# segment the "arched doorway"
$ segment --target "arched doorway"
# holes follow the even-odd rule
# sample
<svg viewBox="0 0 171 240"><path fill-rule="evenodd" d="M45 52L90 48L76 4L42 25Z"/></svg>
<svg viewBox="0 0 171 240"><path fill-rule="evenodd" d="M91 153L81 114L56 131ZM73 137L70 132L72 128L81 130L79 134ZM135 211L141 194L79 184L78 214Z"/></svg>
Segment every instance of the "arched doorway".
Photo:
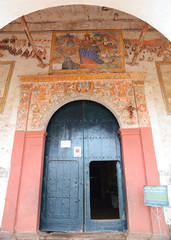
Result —
<svg viewBox="0 0 171 240"><path fill-rule="evenodd" d="M118 132L119 126L117 121L111 112L100 104L90 101L82 101L70 102L58 110L52 117L48 125L47 130L48 135L46 141L43 180L42 200L41 207L40 226L40 230L53 231L91 231L114 230L122 231L126 229L126 221L123 178L122 169L122 163L120 142Z"/></svg>

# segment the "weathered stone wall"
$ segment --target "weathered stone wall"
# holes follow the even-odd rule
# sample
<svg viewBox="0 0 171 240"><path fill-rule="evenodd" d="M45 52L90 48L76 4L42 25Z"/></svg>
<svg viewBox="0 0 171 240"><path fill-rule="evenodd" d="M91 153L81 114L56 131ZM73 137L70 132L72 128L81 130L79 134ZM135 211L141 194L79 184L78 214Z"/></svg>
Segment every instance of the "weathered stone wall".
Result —
<svg viewBox="0 0 171 240"><path fill-rule="evenodd" d="M169 185L169 192L171 197L171 150L170 148L171 144L171 116L166 113L164 102L161 91L156 70L155 61L170 60L169 52L166 51L161 57L157 57L157 51L153 50L160 45L153 46L151 41L156 42L156 39L162 40L163 38L161 35L155 32L151 32L147 33L146 39L150 45L150 47L145 49L140 55L137 62L137 65L131 67L129 64L132 58L134 50L133 39L138 39L140 33L127 31L123 32L123 37L125 40L126 51L125 52L125 63L126 72L147 72L147 76L145 78L145 88L147 108L153 133L156 156L161 184ZM38 62L33 53L26 39L25 35L16 35L18 40L18 45L15 45L16 53L12 44L12 50L9 51L9 48L5 50L0 49L3 56L0 60L3 61L15 61L15 65L11 81L4 112L0 114L0 183L0 222L1 222L6 191L10 166L10 162L13 140L13 134L16 129L17 113L19 109L19 105L21 94L21 82L18 75L39 75L48 74L49 67L48 66L43 69L37 66ZM42 56L44 59L45 63L49 63L50 55L50 48L52 36L50 32L45 34L34 34L34 38ZM171 225L171 208L167 208L165 211L166 222ZM0 34L0 40L8 38L12 40L15 36ZM37 97L44 98L43 90ZM34 126L29 125L30 130L34 130ZM74 90L74 85L69 87ZM34 110L36 113L36 106L34 106ZM40 89L41 82L39 83L39 88ZM129 114L126 110L125 113ZM20 49L22 49L22 53L21 53ZM29 121L33 121L30 118Z"/></svg>

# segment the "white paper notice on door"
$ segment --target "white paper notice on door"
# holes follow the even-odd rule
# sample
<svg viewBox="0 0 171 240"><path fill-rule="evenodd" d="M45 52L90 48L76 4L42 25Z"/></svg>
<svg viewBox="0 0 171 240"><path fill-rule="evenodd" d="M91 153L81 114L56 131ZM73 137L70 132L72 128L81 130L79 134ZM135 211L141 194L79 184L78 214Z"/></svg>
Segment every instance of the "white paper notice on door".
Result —
<svg viewBox="0 0 171 240"><path fill-rule="evenodd" d="M69 140L62 140L61 143L61 148L71 148L71 141Z"/></svg>
<svg viewBox="0 0 171 240"><path fill-rule="evenodd" d="M81 147L80 146L78 147L74 147L74 157L78 157L81 158Z"/></svg>

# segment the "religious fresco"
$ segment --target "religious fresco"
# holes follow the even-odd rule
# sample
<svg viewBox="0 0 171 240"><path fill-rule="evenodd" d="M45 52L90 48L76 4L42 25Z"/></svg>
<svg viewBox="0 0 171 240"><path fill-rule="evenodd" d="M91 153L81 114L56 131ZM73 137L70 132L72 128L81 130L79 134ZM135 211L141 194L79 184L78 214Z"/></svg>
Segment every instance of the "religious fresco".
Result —
<svg viewBox="0 0 171 240"><path fill-rule="evenodd" d="M156 66L159 80L163 97L165 104L166 110L168 114L171 114L171 62L156 62Z"/></svg>
<svg viewBox="0 0 171 240"><path fill-rule="evenodd" d="M87 74L59 76L19 76L22 82L20 106L19 107L17 122L17 130L26 130L30 131L37 130L45 130L49 116L53 114L58 105L78 99L85 99L98 101L111 109L116 113L116 117L121 124L123 128L150 127L150 125L144 91L144 83L143 79L145 75L142 73L112 73L110 74Z"/></svg>
<svg viewBox="0 0 171 240"><path fill-rule="evenodd" d="M18 35L12 35L11 37L7 37L0 39L0 50L7 51L10 55L23 57L27 59L30 58L36 58L36 56L32 49L32 47L27 39L22 37ZM47 52L49 51L50 53L50 48L51 40L48 39L42 36L42 37L40 36L39 38L35 38L34 41L36 46L38 50L38 54L43 58L41 59L49 59Z"/></svg>
<svg viewBox="0 0 171 240"><path fill-rule="evenodd" d="M38 50L38 54L43 60L50 61L50 72L53 73L74 72L74 70L78 72L82 70L94 72L96 69L101 70L111 70L114 72L124 72L124 59L130 61L134 54L138 41L138 34L136 38L127 38L125 33L123 41L121 31L117 30L102 30L98 31L94 30L95 31L81 31L71 32L61 31L53 33L53 39L51 39L51 34L33 34L35 44ZM19 56L24 59L36 58L36 56L32 49L32 47L24 34L7 35L3 34L0 37L0 58L3 58L3 51L7 51L11 55L15 57ZM165 46L167 40L165 38L156 36L156 38L143 41L142 49L137 59L138 63L145 61L150 62L161 61L171 61L171 42L166 48L159 57L160 50ZM51 47L51 53L49 52Z"/></svg>
<svg viewBox="0 0 171 240"><path fill-rule="evenodd" d="M112 31L107 30L99 31L95 30L93 31L79 31L71 32L61 31L53 33L53 37L51 51L50 72L69 71L79 70L96 69L108 69L106 70L112 69L113 71L120 72L124 71L123 41L121 31L114 30Z"/></svg>
<svg viewBox="0 0 171 240"><path fill-rule="evenodd" d="M138 55L137 61L141 62L142 61L153 62L158 59L161 59L162 56L163 61L171 61L171 43L169 44L168 45L166 49L162 52L160 56L158 56L158 55L165 44L167 40L162 38L155 38L157 39L144 40L142 46L139 56ZM126 39L125 37L124 42L124 54L125 58L129 58L128 59L133 57L135 50L139 40L137 39Z"/></svg>
<svg viewBox="0 0 171 240"><path fill-rule="evenodd" d="M0 113L2 113L4 109L6 101L7 96L10 83L12 75L12 74L14 67L14 62L7 61L3 62L3 61L1 62L0 60Z"/></svg>

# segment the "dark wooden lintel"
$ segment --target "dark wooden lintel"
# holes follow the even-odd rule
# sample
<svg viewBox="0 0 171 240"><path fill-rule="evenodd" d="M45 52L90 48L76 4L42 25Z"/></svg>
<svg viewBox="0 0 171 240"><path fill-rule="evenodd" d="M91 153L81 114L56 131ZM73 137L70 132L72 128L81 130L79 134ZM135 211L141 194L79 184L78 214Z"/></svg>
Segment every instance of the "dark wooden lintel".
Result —
<svg viewBox="0 0 171 240"><path fill-rule="evenodd" d="M22 16L21 18L20 16L21 23L23 28L30 43L32 47L33 51L35 54L40 64L38 66L42 67L43 68L46 66L43 61L41 57L39 55L35 44L30 31L29 30L27 23L25 20L24 16Z"/></svg>

